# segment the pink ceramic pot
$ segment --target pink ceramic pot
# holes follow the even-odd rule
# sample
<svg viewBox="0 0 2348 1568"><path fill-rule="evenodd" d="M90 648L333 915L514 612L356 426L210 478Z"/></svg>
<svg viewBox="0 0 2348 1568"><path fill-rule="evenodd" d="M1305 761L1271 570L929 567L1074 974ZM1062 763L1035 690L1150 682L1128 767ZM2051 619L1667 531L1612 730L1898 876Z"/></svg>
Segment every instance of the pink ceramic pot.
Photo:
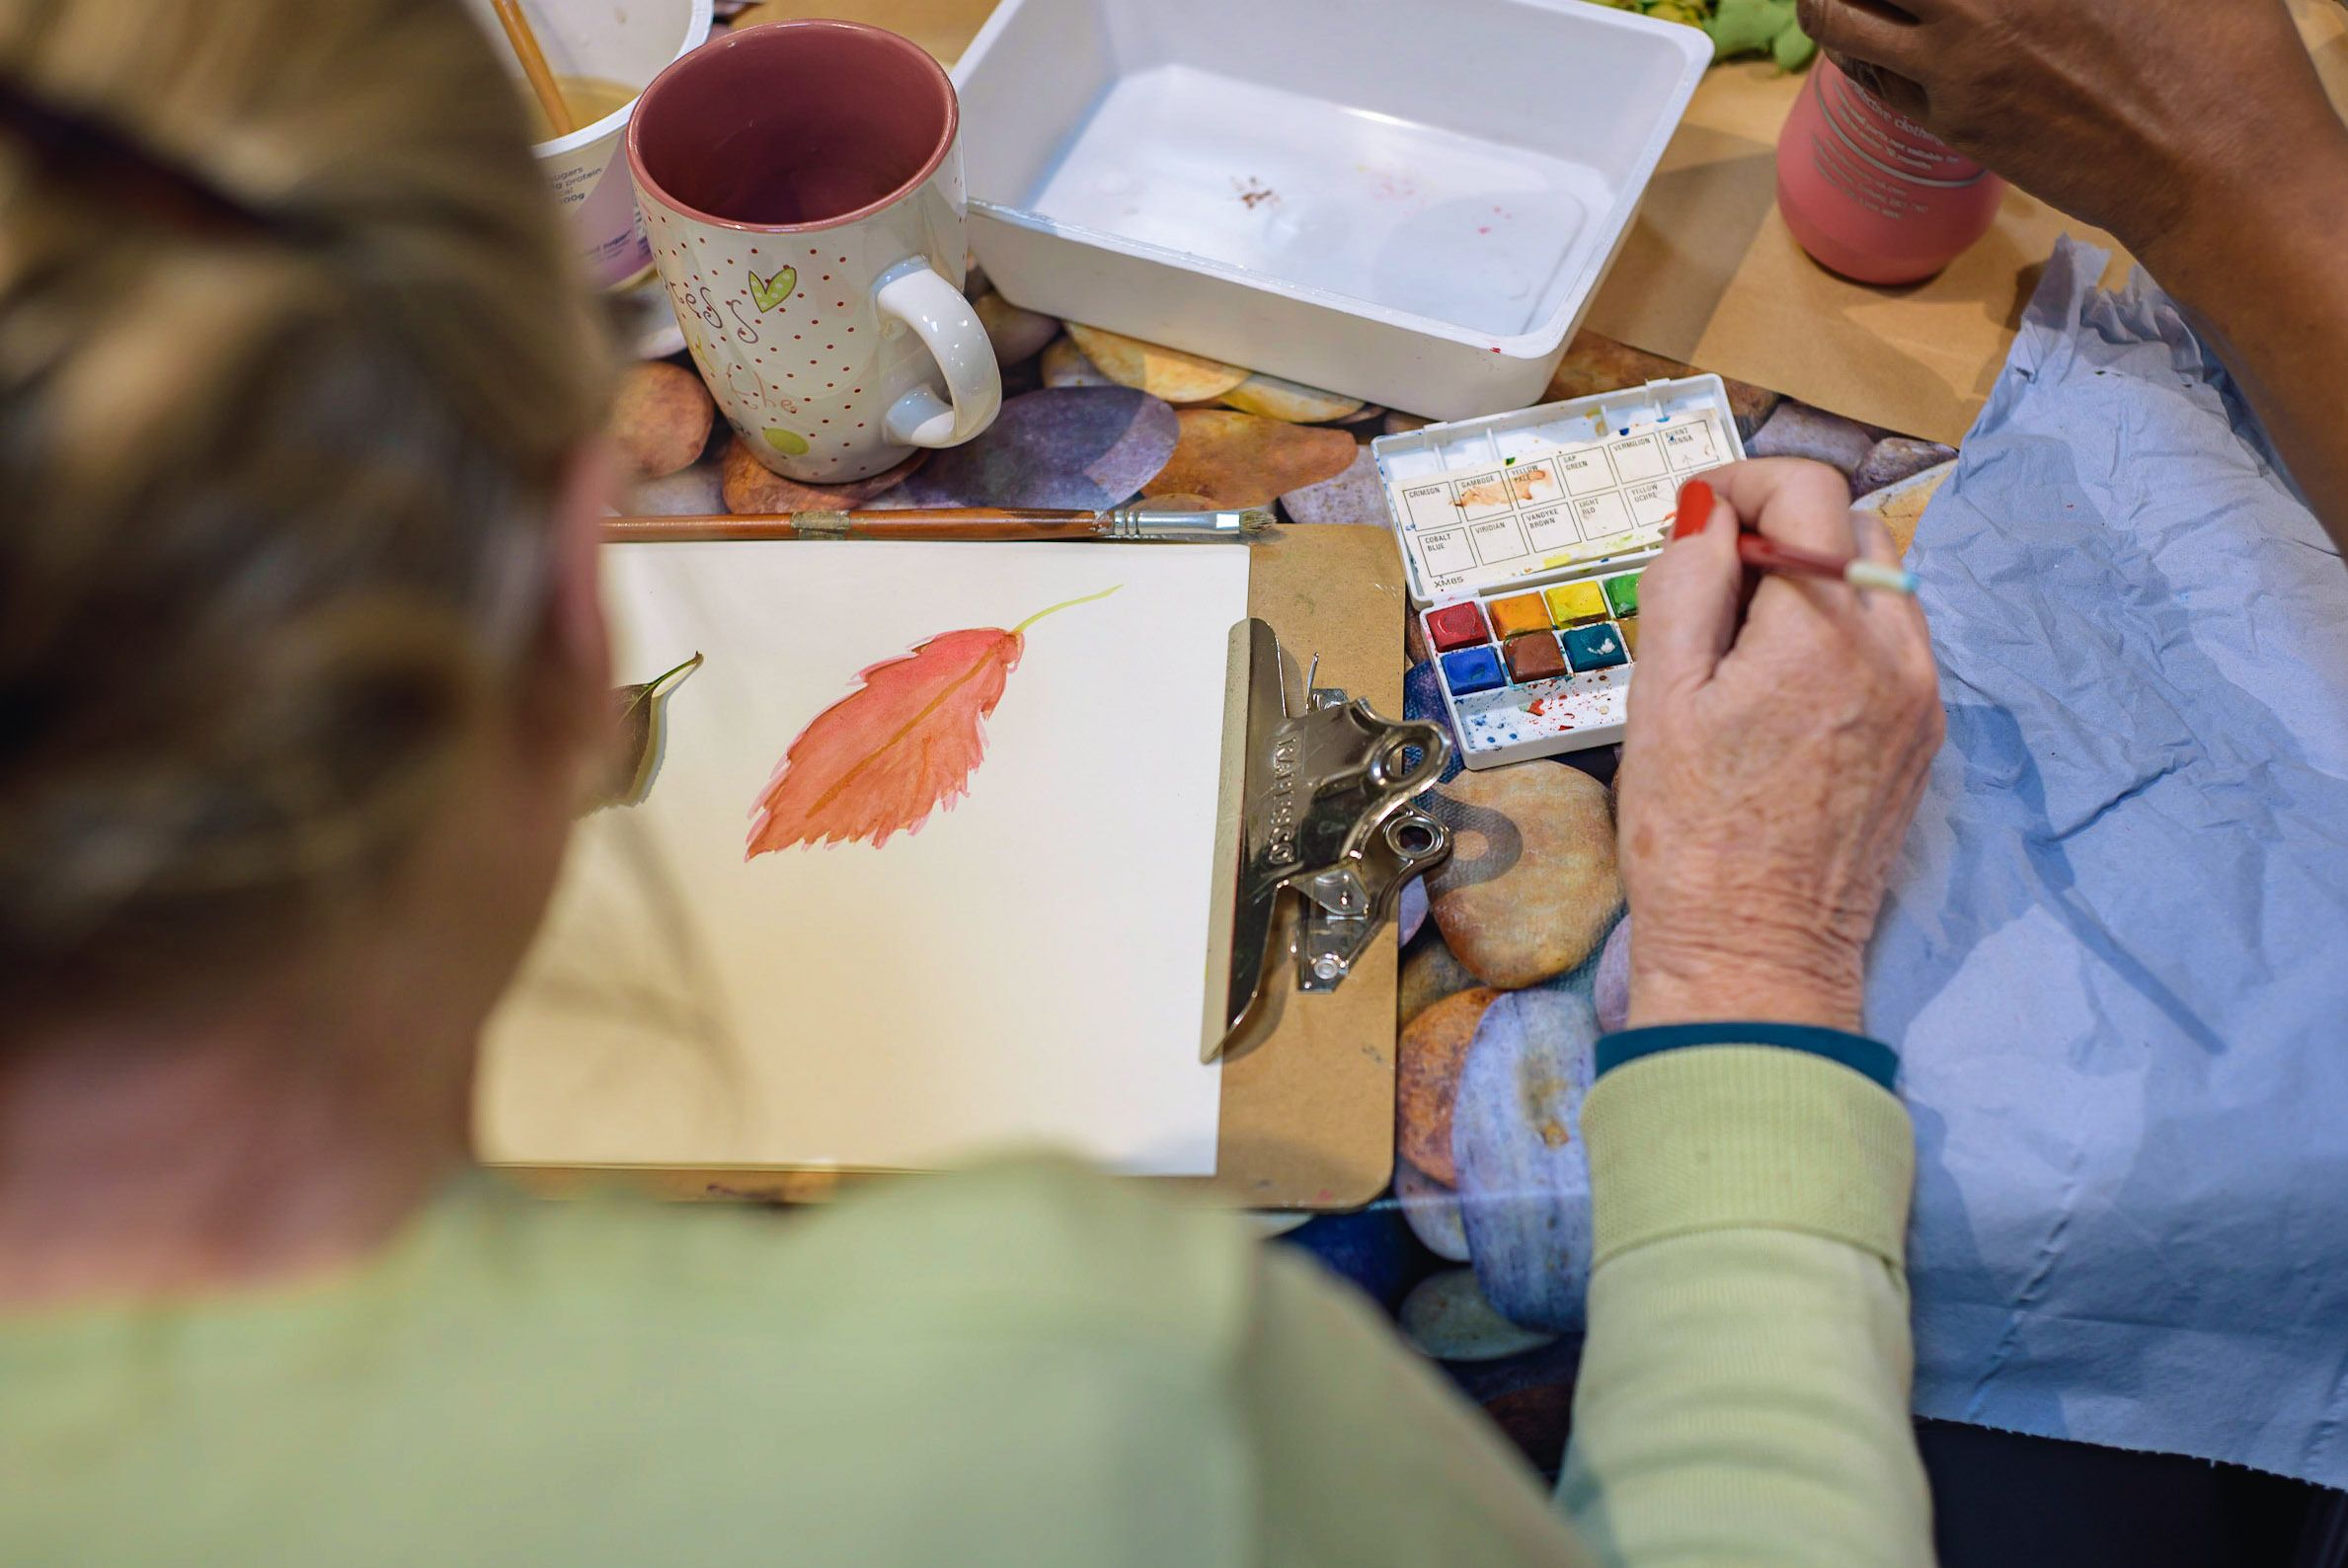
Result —
<svg viewBox="0 0 2348 1568"><path fill-rule="evenodd" d="M1794 237L1815 260L1835 272L1865 283L1894 284L1918 281L1938 273L1991 228L2005 188L2001 180L1956 152L1853 83L1827 58L1819 58L1782 130L1776 156L1779 206Z"/></svg>

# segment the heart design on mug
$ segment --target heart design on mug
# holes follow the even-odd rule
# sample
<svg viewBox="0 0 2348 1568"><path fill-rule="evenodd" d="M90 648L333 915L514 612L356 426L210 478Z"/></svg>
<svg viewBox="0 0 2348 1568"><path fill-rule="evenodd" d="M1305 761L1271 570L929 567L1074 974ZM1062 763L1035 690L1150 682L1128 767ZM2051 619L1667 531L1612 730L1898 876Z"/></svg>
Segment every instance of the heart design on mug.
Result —
<svg viewBox="0 0 2348 1568"><path fill-rule="evenodd" d="M784 266L768 277L762 278L753 271L746 270L752 297L762 315L782 304L795 290L798 275L794 267Z"/></svg>

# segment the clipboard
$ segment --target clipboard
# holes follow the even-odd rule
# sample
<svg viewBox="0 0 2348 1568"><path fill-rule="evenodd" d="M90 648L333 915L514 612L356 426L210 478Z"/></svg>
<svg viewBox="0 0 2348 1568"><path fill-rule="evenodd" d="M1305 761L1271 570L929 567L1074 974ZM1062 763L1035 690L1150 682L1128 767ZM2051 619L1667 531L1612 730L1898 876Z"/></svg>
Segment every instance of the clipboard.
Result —
<svg viewBox="0 0 2348 1568"><path fill-rule="evenodd" d="M1135 1178L1186 1201L1227 1207L1314 1212L1359 1208L1385 1190L1393 1170L1398 942L1390 929L1379 931L1336 989L1319 995L1285 994L1266 1033L1222 1063L1216 1175L1197 1178ZM1292 659L1316 661L1321 677L1389 717L1402 709L1404 575L1395 536L1387 526L1287 525L1249 546L1170 545L1162 548L1248 548L1250 614L1270 624ZM870 1176L852 1172L713 1166L614 1169L505 1165L500 1172L546 1196L567 1196L614 1184L669 1200L818 1203ZM1225 729L1223 797L1226 823L1235 823L1246 754ZM1204 955L1202 985L1219 1001L1226 952ZM1245 670L1234 661L1226 712L1239 713ZM1224 876L1236 882L1235 846Z"/></svg>

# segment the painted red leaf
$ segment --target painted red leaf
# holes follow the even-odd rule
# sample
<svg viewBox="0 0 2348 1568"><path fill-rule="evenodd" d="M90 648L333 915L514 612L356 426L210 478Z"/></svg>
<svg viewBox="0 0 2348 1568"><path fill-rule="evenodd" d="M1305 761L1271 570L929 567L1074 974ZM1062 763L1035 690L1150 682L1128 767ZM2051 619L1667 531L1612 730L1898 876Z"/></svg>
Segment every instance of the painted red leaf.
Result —
<svg viewBox="0 0 2348 1568"><path fill-rule="evenodd" d="M798 845L867 841L878 847L897 831L916 832L933 812L962 798L985 753L985 727L1023 654L1025 629L1064 604L1041 612L1009 631L988 627L947 632L859 672L860 687L824 710L794 740L753 809L745 859ZM1069 604L1106 596L1113 588Z"/></svg>

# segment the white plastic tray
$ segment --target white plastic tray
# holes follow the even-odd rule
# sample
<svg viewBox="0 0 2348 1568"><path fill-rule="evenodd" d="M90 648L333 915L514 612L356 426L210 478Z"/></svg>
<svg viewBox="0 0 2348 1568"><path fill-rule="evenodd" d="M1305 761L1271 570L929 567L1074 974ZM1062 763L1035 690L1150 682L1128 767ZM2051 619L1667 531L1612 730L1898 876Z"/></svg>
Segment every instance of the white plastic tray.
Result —
<svg viewBox="0 0 2348 1568"><path fill-rule="evenodd" d="M1012 302L1435 418L1457 419L1520 407L1539 396L1628 229L1648 180L1711 54L1700 31L1569 0L1004 0L954 71L963 104L974 248L995 284Z"/></svg>

